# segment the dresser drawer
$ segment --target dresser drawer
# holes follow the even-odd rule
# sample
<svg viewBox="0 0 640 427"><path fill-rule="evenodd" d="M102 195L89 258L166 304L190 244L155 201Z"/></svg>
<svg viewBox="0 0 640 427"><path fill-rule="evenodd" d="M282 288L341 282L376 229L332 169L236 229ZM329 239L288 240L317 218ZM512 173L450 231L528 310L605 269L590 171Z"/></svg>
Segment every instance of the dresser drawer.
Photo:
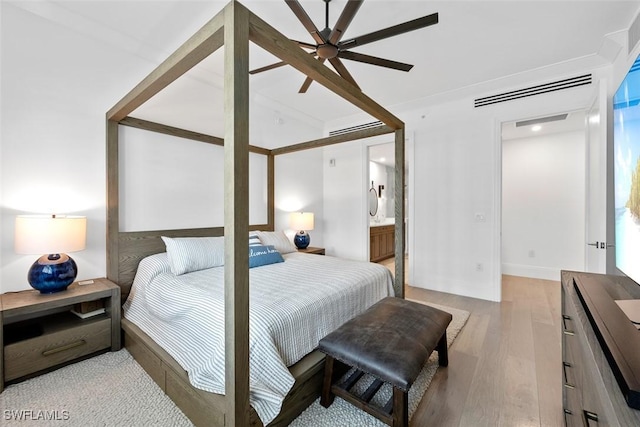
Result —
<svg viewBox="0 0 640 427"><path fill-rule="evenodd" d="M582 416L582 411L578 395L581 390L570 389L572 390L564 390L564 398L563 407L565 423L566 427L584 427L584 424Z"/></svg>
<svg viewBox="0 0 640 427"><path fill-rule="evenodd" d="M98 319L85 320L73 327L6 345L4 349L5 382L43 370L110 347L111 343L111 319L104 317Z"/></svg>

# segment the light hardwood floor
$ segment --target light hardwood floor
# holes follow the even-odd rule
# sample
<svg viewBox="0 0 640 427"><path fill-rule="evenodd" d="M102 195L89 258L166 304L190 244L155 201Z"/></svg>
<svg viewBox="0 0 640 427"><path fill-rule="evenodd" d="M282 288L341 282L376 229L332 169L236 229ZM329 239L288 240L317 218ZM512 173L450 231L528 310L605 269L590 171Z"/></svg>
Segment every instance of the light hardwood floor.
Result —
<svg viewBox="0 0 640 427"><path fill-rule="evenodd" d="M448 368L439 369L412 419L411 426L467 426L472 427L493 426L531 426L550 427L563 425L561 377L561 315L560 282L508 276L503 276L503 301L498 303L432 291L410 286L406 286L406 297L463 309L470 312L469 320L450 348Z"/></svg>

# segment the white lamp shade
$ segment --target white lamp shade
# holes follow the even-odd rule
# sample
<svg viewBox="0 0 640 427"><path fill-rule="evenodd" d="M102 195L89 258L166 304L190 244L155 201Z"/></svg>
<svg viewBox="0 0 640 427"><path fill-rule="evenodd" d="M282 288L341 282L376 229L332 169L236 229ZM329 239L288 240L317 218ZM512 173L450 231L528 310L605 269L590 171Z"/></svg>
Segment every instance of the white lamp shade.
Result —
<svg viewBox="0 0 640 427"><path fill-rule="evenodd" d="M52 254L73 252L85 249L86 243L86 217L72 216L21 215L16 217L15 228L15 252L21 254Z"/></svg>
<svg viewBox="0 0 640 427"><path fill-rule="evenodd" d="M291 214L290 219L290 225L292 229L297 230L308 231L314 229L314 214L309 212L297 212Z"/></svg>

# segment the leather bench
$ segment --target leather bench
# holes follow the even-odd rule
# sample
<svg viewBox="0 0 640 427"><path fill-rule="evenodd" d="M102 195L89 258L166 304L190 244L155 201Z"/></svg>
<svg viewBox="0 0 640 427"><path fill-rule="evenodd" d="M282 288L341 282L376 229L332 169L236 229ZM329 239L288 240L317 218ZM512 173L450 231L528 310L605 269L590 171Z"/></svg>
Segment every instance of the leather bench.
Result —
<svg viewBox="0 0 640 427"><path fill-rule="evenodd" d="M447 366L448 362L446 329L452 319L451 314L426 305L394 297L387 297L372 306L367 310L344 324L321 340L318 349L326 355L323 388L320 402L325 408L331 405L336 395L365 411L391 426L408 426L408 392L433 350L438 350L439 366ZM393 388L392 396L383 408L370 403L384 383L389 383ZM377 378L362 395L358 395L353 392L354 386L365 373ZM356 369L344 382L337 383L339 372L336 360Z"/></svg>

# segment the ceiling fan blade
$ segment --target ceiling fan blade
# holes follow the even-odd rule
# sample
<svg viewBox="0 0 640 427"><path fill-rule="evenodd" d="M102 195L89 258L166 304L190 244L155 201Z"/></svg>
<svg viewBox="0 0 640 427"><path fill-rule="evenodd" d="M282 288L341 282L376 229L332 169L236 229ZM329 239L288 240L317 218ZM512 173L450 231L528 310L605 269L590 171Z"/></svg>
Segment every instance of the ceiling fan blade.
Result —
<svg viewBox="0 0 640 427"><path fill-rule="evenodd" d="M249 74L255 74L259 73L273 69L286 65L287 65L287 63L283 61L276 63L266 66L249 71Z"/></svg>
<svg viewBox="0 0 640 427"><path fill-rule="evenodd" d="M341 76L346 80L352 84L357 88L360 89L360 88L355 81L352 76L342 62L338 57L335 57L328 60L336 70L340 76Z"/></svg>
<svg viewBox="0 0 640 427"><path fill-rule="evenodd" d="M347 28L350 24L353 18L362 4L363 0L349 0L336 23L328 38L328 42L334 45L338 43L342 37Z"/></svg>
<svg viewBox="0 0 640 427"><path fill-rule="evenodd" d="M284 0L296 16L307 30L318 44L325 44L326 41L311 19L305 11L297 0Z"/></svg>
<svg viewBox="0 0 640 427"><path fill-rule="evenodd" d="M433 14L380 30L364 35L341 42L337 45L341 49L348 49L359 46L379 40L391 37L418 29L433 25L438 23L438 13Z"/></svg>
<svg viewBox="0 0 640 427"><path fill-rule="evenodd" d="M313 81L314 80L309 77L308 76L305 80L298 93L306 93L310 85Z"/></svg>
<svg viewBox="0 0 640 427"><path fill-rule="evenodd" d="M290 40L296 43L301 47L315 50L317 47L317 45L310 43L300 41L291 39L293 40Z"/></svg>
<svg viewBox="0 0 640 427"><path fill-rule="evenodd" d="M273 69L289 64L287 62L283 61L256 69L249 71L249 74L255 74ZM306 52L309 54L314 56L318 53L315 50L311 52Z"/></svg>
<svg viewBox="0 0 640 427"><path fill-rule="evenodd" d="M305 80L298 93L306 93L310 85L313 81L314 80L309 77L308 76ZM318 61L320 61L320 63L324 63L325 59L321 58L318 58Z"/></svg>
<svg viewBox="0 0 640 427"><path fill-rule="evenodd" d="M356 61L360 62L384 67L404 71L408 71L412 69L414 65L394 61L372 56L354 52L348 51L339 51L338 57L345 59Z"/></svg>

